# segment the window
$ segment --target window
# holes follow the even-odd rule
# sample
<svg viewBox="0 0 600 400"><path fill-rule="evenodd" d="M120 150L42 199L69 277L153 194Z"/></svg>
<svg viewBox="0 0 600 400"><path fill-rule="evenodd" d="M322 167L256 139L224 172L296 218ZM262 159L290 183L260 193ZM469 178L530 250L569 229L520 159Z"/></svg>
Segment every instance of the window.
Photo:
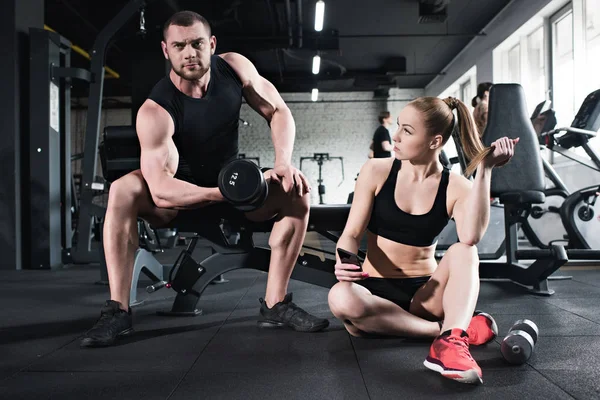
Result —
<svg viewBox="0 0 600 400"><path fill-rule="evenodd" d="M464 102L472 110L471 102L476 95L477 79L476 77L477 71L476 66L475 65L460 77L451 85L439 95L440 98L453 97L457 98ZM456 157L458 153L456 147L452 138L444 145L444 151L449 158ZM461 171L459 163L452 166L453 171L460 174Z"/></svg>
<svg viewBox="0 0 600 400"><path fill-rule="evenodd" d="M474 88L472 84L471 79L470 79L463 83L460 87L460 97L459 97L463 102L469 106L471 105L471 102L472 98L476 96L476 88L474 91Z"/></svg>
<svg viewBox="0 0 600 400"><path fill-rule="evenodd" d="M598 74L598 67L600 64L600 0L585 0L584 13L585 20L584 24L585 28L584 34L586 55L586 66L587 70L585 76L588 81L590 91L600 88L600 74Z"/></svg>
<svg viewBox="0 0 600 400"><path fill-rule="evenodd" d="M508 58L508 81L514 83L521 83L521 76L520 71L521 67L520 56L520 44L517 44L510 49L507 54Z"/></svg>
<svg viewBox="0 0 600 400"><path fill-rule="evenodd" d="M563 126L568 126L572 121L575 113L574 70L573 33L573 13L570 7L563 10L556 14L551 18L552 29L553 69L553 108L555 109L558 125Z"/></svg>
<svg viewBox="0 0 600 400"><path fill-rule="evenodd" d="M589 85L587 92L591 92L600 88L600 74L598 74L598 67L600 64L600 0L586 0L584 8L585 27L584 38L585 36L586 61L586 66L587 70L585 74L586 83ZM600 138L597 136L589 141L590 146L596 149L600 148ZM590 93L586 93L585 96Z"/></svg>
<svg viewBox="0 0 600 400"><path fill-rule="evenodd" d="M526 78L524 88L528 102L532 106L534 106L546 98L546 77L545 64L544 41L544 31L542 26L527 36L527 50L526 54L527 60L525 67Z"/></svg>
<svg viewBox="0 0 600 400"><path fill-rule="evenodd" d="M494 63L494 83L518 83L523 87L525 94L528 111L532 112L537 104L546 99L547 88L546 75L543 19L535 18L496 48L493 53Z"/></svg>

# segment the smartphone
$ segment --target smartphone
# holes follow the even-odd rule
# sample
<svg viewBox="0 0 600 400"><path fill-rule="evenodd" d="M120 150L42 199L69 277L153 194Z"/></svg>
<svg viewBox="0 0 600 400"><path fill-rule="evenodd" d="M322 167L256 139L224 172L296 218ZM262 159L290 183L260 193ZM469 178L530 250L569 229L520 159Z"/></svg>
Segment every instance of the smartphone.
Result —
<svg viewBox="0 0 600 400"><path fill-rule="evenodd" d="M337 251L341 261L344 263L351 264L359 266L359 271L363 272L362 271L362 266L360 261L357 255L353 253L347 251L340 248L338 248Z"/></svg>

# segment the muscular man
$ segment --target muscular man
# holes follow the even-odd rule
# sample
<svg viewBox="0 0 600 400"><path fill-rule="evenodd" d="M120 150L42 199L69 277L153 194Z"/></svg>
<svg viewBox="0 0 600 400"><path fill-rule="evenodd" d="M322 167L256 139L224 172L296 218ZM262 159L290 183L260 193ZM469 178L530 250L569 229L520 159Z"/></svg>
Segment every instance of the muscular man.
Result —
<svg viewBox="0 0 600 400"><path fill-rule="evenodd" d="M388 129L392 122L392 118L389 111L384 111L379 114L378 118L380 125L374 133L370 148L369 158L389 158L393 149L391 138Z"/></svg>
<svg viewBox="0 0 600 400"><path fill-rule="evenodd" d="M287 286L305 236L308 221L310 188L304 175L292 165L291 159L295 135L295 124L290 111L272 84L259 75L253 64L243 56L232 52L215 56L216 38L211 34L210 25L201 15L184 10L173 15L164 26L163 54L173 65L169 75L158 82L138 112L136 128L141 147L140 169L122 177L111 185L103 235L111 298L102 309L100 319L81 341L83 347L109 346L119 337L132 332L132 320L129 300L134 258L138 245L137 218L142 217L156 227L164 226L177 218L192 218L209 223L216 223L220 217L249 219L255 221L276 219L269 240L271 254L265 299L261 299L259 327L288 327L298 331L313 332L328 327L328 320L312 316L293 303L291 293L287 294ZM223 166L238 156L238 123L242 98L269 122L275 153L275 167L264 174L269 184L269 197L260 209L244 214L226 203L217 185L218 173Z"/></svg>

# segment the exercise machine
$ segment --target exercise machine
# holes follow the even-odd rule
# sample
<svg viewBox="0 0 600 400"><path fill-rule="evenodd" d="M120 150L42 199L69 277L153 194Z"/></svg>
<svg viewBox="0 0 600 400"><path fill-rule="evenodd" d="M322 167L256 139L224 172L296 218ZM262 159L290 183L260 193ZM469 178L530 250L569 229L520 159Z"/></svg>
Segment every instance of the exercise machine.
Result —
<svg viewBox="0 0 600 400"><path fill-rule="evenodd" d="M567 249L562 245L554 243L547 249L519 250L517 238L517 229L528 217L534 204L542 204L545 199L545 185L542 158L538 150L539 143L537 135L526 112L526 104L523 88L517 84L498 84L491 87L488 115L488 123L482 138L485 145L489 145L496 140L504 136L521 138L510 162L501 168L494 168L492 172L491 187L491 195L504 206L504 221L505 239L501 247L506 260L480 261L480 276L483 280L490 279L508 280L528 288L532 293L540 295L551 295L555 292L548 285L549 277L570 260L579 260L596 259L600 256L600 250L574 249ZM521 261L525 260L532 261L529 265ZM563 277L552 277L558 279Z"/></svg>
<svg viewBox="0 0 600 400"><path fill-rule="evenodd" d="M335 156L330 156L329 153L314 153L312 157L301 157L300 162L300 170L302 170L302 165L305 160L316 162L318 166L318 176L317 183L318 181L319 204L324 204L323 196L326 194L325 186L323 183L322 172L322 168L324 163L336 159L340 160L341 164L342 179L341 180L339 186L344 182L345 177L344 172L344 168L343 157Z"/></svg>
<svg viewBox="0 0 600 400"><path fill-rule="evenodd" d="M71 168L71 85L73 80L77 79L89 82L92 78L90 71L79 68L72 68L70 62L71 42L54 32L30 27L29 36L30 62L29 81L30 92L29 114L36 117L30 120L29 135L24 141L25 146L24 156L27 160L27 167L29 190L24 191L24 201L29 207L29 212L24 214L30 251L28 253L30 261L23 264L33 269L50 269L59 268L70 261L73 235L72 224L73 186Z"/></svg>
<svg viewBox="0 0 600 400"><path fill-rule="evenodd" d="M566 247L576 249L600 249L600 221L593 218L600 213L600 205L597 201L600 185L593 185L571 193L554 169L546 160L542 159L545 174L554 186L545 190L546 198L553 197L559 200L539 206L534 206L529 217L522 227L525 234L532 244L541 248L548 248L553 242L562 241L569 243ZM570 127L553 129L557 121L549 116L554 126L549 125L548 120L539 136L540 146L547 148L592 170L600 172L600 157L597 151L589 145L589 140L595 136L600 128L600 89L589 94L582 104ZM588 161L573 151L574 148L582 148L589 157ZM552 229L547 228L552 225Z"/></svg>
<svg viewBox="0 0 600 400"><path fill-rule="evenodd" d="M77 219L77 224L75 245L70 253L71 262L78 264L97 263L101 261L99 251L92 246L92 239L98 236L93 234L93 230L99 220L104 218L105 208L94 203L94 198L105 191L106 182L96 176L96 172L100 133L100 122L104 81L104 68L107 49L117 32L121 30L130 19L144 9L148 1L140 0L130 0L117 15L112 18L98 34L90 52L91 56L90 72L93 79L90 81L83 156L79 215ZM132 160L125 160L126 164Z"/></svg>

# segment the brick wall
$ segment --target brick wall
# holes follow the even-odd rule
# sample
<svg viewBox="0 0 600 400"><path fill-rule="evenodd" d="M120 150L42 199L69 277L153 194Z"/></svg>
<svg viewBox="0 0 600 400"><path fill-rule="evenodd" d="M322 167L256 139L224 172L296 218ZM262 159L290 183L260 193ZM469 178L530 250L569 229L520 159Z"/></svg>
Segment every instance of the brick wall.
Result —
<svg viewBox="0 0 600 400"><path fill-rule="evenodd" d="M395 114L411 99L422 94L422 90L404 90L399 89L391 91L388 99L376 99L371 92L335 93L320 93L318 102L311 102L309 93L282 94L290 109L296 122L296 138L292 162L299 169L301 157L312 157L314 153L328 153L332 157L343 157L345 177L342 181L341 163L337 158L324 163L322 167L323 182L326 192L323 199L326 204L346 203L349 193L354 190L355 179L362 165L366 162L373 133L378 126L377 117L380 111L388 109ZM272 166L274 162L274 151L271 140L269 128L264 120L248 106L244 104L241 110L240 117L251 124L240 128L240 152L245 153L247 157L260 157L261 166ZM313 204L319 204L318 187L318 164L305 159L302 164L302 170L313 188L311 200Z"/></svg>

